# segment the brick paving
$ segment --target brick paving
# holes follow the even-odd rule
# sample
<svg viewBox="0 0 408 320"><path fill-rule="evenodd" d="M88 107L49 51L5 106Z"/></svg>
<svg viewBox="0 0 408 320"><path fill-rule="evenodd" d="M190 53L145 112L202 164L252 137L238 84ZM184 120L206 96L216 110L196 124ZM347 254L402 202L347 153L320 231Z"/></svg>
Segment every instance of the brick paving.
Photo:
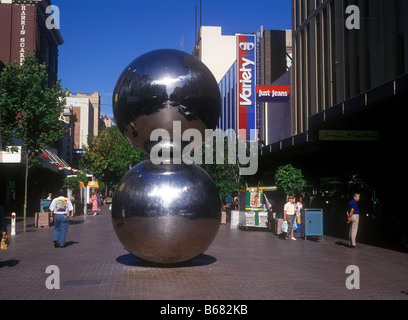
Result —
<svg viewBox="0 0 408 320"><path fill-rule="evenodd" d="M350 249L343 245L347 241L325 235L323 241L304 240L288 241L268 232L231 229L229 224L221 225L218 235L209 249L194 261L171 267L161 267L143 262L130 255L119 242L113 230L109 211L105 205L98 216L76 217L70 222L66 248L54 249L52 242L53 227L36 229L33 225L33 218L28 218L28 232L21 233L22 223L17 223L17 235L13 237L8 250L0 250L0 276L2 288L0 299L15 300L149 300L290 300L295 299L318 300L408 300L408 253L400 252L362 244L358 244L356 249ZM360 289L348 290L346 286L346 268L350 265L356 265L360 271ZM60 272L60 289L46 289L46 279L55 273L46 273L47 266L57 266Z"/></svg>

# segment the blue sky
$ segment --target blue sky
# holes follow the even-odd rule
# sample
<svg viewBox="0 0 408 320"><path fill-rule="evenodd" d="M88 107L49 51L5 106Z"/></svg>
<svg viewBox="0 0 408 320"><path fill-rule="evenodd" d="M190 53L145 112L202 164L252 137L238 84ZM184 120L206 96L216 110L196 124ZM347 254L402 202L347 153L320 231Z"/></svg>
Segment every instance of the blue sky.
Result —
<svg viewBox="0 0 408 320"><path fill-rule="evenodd" d="M184 51L191 53L194 47L195 5L199 9L200 0L117 0L113 1L91 0L52 0L52 4L60 8L60 31L65 42L59 49L59 77L64 87L73 92L88 92L99 91L101 95L101 113L112 117L111 97L117 79L122 71L129 63L142 54L152 50L167 48L179 49L183 39ZM202 0L202 25L207 26L221 26L224 33L253 33L262 25L267 29L291 29L291 0Z"/></svg>

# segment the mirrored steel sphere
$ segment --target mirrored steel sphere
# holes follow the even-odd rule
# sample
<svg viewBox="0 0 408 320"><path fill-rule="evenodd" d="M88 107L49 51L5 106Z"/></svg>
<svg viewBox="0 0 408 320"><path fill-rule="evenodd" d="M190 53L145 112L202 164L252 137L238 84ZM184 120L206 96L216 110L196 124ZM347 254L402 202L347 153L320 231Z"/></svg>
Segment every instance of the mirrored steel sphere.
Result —
<svg viewBox="0 0 408 320"><path fill-rule="evenodd" d="M117 125L126 138L137 148L145 153L149 153L155 142L150 141L151 130L160 129L168 130L172 139L173 127L173 121L180 121L182 131L193 128L199 130L204 138L204 129L215 129L221 112L221 99L218 85L211 71L199 60L187 53L178 50L164 49L147 53L134 60L122 73L116 83L113 96L113 111Z"/></svg>
<svg viewBox="0 0 408 320"><path fill-rule="evenodd" d="M112 204L112 218L114 229L120 241L129 252L140 259L150 262L162 264L174 264L188 261L198 256L208 248L216 236L220 225L221 203L218 190L209 176L202 168L194 164L190 165L180 164L182 165L166 164L156 165L148 160L138 164L122 178L115 193Z"/></svg>

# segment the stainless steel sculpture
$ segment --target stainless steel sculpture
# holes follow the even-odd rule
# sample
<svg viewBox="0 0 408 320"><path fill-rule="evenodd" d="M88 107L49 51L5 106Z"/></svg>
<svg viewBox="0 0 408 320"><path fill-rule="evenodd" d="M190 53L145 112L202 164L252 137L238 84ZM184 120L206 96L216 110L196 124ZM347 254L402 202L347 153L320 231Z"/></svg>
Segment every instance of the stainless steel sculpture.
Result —
<svg viewBox="0 0 408 320"><path fill-rule="evenodd" d="M218 191L208 174L197 165L178 165L170 164L156 165L148 160L137 165L123 177L115 194L112 209L113 225L119 239L128 251L139 258L150 262L170 264L188 261L198 256L208 248L214 239L218 231L220 223L220 200Z"/></svg>
<svg viewBox="0 0 408 320"><path fill-rule="evenodd" d="M123 72L120 76L115 87L113 97L113 111L117 125L126 138L137 148L146 153L150 152L152 145L150 138L152 130L160 128L173 133L173 121L181 121L182 132L191 128L198 129L204 138L204 129L215 129L221 113L221 99L218 85L211 71L200 61L191 55L181 51L164 49L147 53L134 60Z"/></svg>
<svg viewBox="0 0 408 320"><path fill-rule="evenodd" d="M158 165L149 160L138 164L123 177L118 186L113 199L112 208L112 220L115 232L123 245L131 254L145 261L162 264L175 264L194 259L206 250L215 238L220 225L221 203L218 190L209 176L202 168L194 164L174 164L170 161ZM143 55L135 60L123 71L116 84L113 97L113 111L117 125L123 134L133 146L148 154L156 142L151 141L150 136L153 129L163 129L172 134L174 121L181 122L181 133L188 129L198 129L204 138L204 129L215 129L221 112L221 99L218 86L213 75L203 63L187 53L175 50L157 50Z"/></svg>

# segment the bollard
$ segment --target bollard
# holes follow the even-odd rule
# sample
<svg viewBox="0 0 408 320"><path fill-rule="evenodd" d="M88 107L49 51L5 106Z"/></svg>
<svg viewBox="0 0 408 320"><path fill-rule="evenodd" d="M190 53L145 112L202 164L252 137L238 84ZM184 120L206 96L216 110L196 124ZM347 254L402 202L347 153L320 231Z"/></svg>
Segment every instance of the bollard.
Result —
<svg viewBox="0 0 408 320"><path fill-rule="evenodd" d="M16 225L16 214L14 211L11 215L11 234L12 236L16 235L15 227Z"/></svg>

